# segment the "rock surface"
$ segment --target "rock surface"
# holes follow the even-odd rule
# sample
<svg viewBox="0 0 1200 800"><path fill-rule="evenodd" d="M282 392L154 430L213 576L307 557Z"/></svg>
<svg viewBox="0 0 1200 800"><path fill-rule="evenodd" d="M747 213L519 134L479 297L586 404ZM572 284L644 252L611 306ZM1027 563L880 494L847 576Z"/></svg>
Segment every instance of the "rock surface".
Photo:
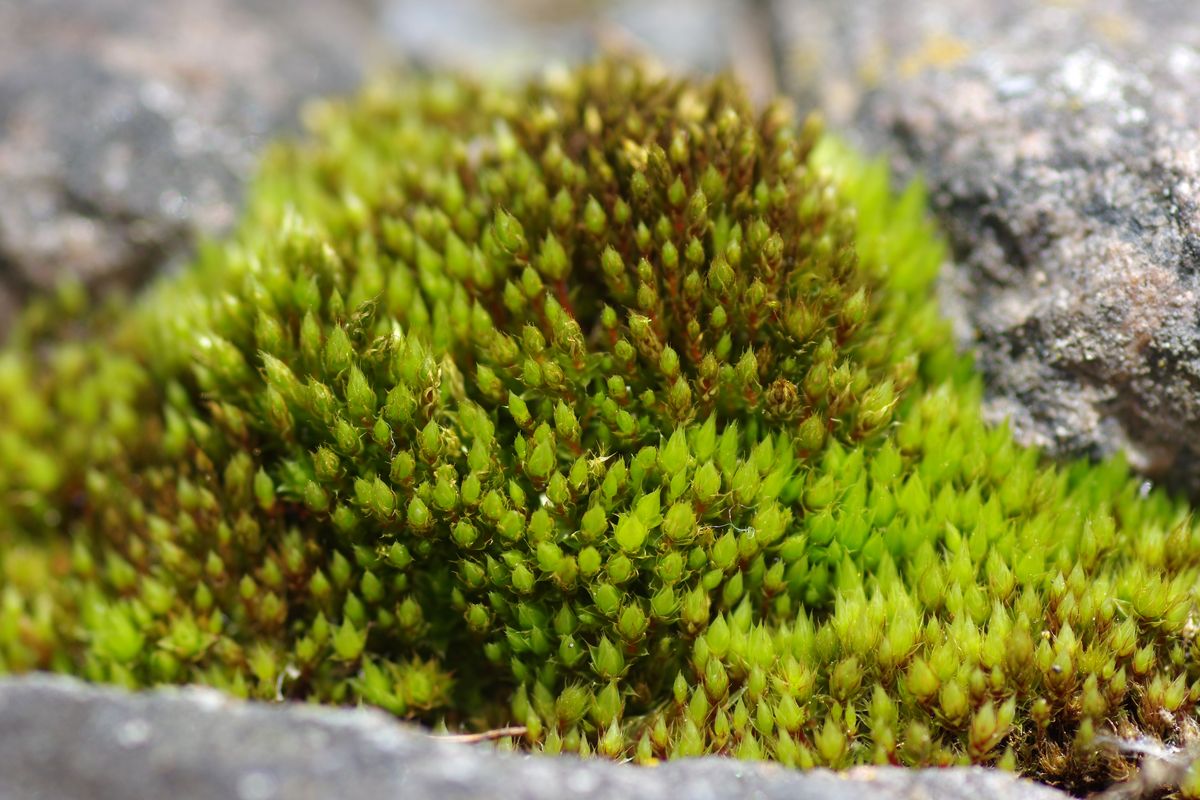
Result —
<svg viewBox="0 0 1200 800"><path fill-rule="evenodd" d="M402 797L406 800L469 800L502 797L529 800L673 799L844 800L1066 800L1061 793L999 772L977 769L911 771L891 768L861 769L840 775L822 769L806 773L716 758L673 762L650 768L565 758L531 757L500 753L487 746L441 741L374 711L243 703L204 689L164 690L132 695L59 677L36 676L0 681L0 800L229 800L348 800Z"/></svg>
<svg viewBox="0 0 1200 800"><path fill-rule="evenodd" d="M444 0L434 5L423 0L379 0L385 37L405 58L433 67L459 68L490 75L519 75L540 70L548 64L577 62L610 51L630 51L650 54L662 65L681 72L713 72L731 67L755 94L765 99L776 91L766 26L769 20L761 0L502 0Z"/></svg>
<svg viewBox="0 0 1200 800"><path fill-rule="evenodd" d="M859 137L889 152L903 177L923 173L955 257L944 282L946 306L965 345L974 349L989 386L987 412L994 421L1008 417L1018 438L1061 457L1102 456L1125 449L1135 469L1194 492L1200 488L1200 42L1200 5L1182 2L1101 1L1062 5L1018 1L996 4L974 0L949 0L935 4L875 0L840 11L840 29L865 53L872 35L852 25L860 16L886 28L889 19L905 20L896 36L942 43L914 61L895 60L853 110Z"/></svg>
<svg viewBox="0 0 1200 800"><path fill-rule="evenodd" d="M187 251L196 233L211 234L227 229L235 219L240 187L264 141L295 128L299 105L314 95L348 91L358 83L370 37L372 10L365 1L315 0L157 0L23 0L0 4L0 330L16 302L69 276L97 288L134 285Z"/></svg>
<svg viewBox="0 0 1200 800"><path fill-rule="evenodd" d="M1160 52L1162 45L1195 44L1196 9L1184 0L900 0L758 0L767 6L785 86L852 133L865 100L874 94L889 95L904 83L921 84L931 73L950 71L969 62L986 63L1006 53L1021 52L1027 66L1057 64L1072 50L1084 46L1099 47L1130 63Z"/></svg>

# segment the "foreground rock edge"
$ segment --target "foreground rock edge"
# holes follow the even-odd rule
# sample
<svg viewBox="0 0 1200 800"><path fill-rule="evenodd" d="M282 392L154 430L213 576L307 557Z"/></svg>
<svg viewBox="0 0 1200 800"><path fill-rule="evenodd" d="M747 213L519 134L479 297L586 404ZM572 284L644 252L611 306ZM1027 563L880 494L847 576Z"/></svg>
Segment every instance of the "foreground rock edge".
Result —
<svg viewBox="0 0 1200 800"><path fill-rule="evenodd" d="M481 746L440 741L424 731L372 710L244 702L205 688L163 689L141 693L89 685L74 679L40 674L0 680L0 800L50 797L135 800L140 798L268 800L402 796L409 799L463 800L488 797L539 798L719 798L887 800L923 797L992 800L1065 800L1066 794L1005 773L978 767L947 769L858 768L842 774L821 769L805 772L714 757L677 761L650 768L593 760L516 755Z"/></svg>

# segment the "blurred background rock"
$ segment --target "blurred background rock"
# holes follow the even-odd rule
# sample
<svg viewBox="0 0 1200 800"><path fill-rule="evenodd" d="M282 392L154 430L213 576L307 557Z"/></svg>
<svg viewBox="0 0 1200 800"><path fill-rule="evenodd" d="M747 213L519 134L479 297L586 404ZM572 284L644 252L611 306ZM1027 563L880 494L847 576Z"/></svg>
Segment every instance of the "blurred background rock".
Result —
<svg viewBox="0 0 1200 800"><path fill-rule="evenodd" d="M358 83L367 57L363 47L374 38L371 7L341 0L9 0L0 3L0 329L20 303L69 276L96 290L134 286L180 260L189 251L197 232L218 233L233 224L241 188L264 141L294 127L300 105L314 95L351 91Z"/></svg>

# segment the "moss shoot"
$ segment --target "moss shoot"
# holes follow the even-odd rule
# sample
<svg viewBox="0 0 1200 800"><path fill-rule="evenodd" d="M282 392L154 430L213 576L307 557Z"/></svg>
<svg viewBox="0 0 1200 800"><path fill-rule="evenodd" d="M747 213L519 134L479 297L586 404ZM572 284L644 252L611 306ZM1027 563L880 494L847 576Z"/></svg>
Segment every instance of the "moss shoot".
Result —
<svg viewBox="0 0 1200 800"><path fill-rule="evenodd" d="M512 90L438 79L389 81L313 114L314 140L273 152L254 188L240 233L85 336L41 336L53 315L35 311L0 360L0 672L51 669L130 686L197 681L244 696L365 704L461 730L525 724L524 746L640 761L717 752L799 765L990 763L1078 786L1130 768L1094 746L1100 734L1149 735L1175 744L1195 739L1200 676L1196 645L1200 531L1185 506L1139 488L1119 462L1049 466L979 419L980 386L938 317L930 286L944 255L916 188L894 198L883 167L869 167L776 104L756 114L730 82L682 83L611 61Z"/></svg>

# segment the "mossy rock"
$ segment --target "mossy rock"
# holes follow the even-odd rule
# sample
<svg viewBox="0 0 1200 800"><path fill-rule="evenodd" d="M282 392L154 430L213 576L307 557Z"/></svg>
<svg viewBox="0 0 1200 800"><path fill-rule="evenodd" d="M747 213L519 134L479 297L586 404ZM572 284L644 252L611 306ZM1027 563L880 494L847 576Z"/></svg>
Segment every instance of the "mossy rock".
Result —
<svg viewBox="0 0 1200 800"><path fill-rule="evenodd" d="M730 82L680 83L633 64L606 62L513 90L438 78L381 81L353 102L316 109L312 142L278 149L267 159L239 234L115 315L86 309L68 326L54 308L33 309L0 364L0 672L50 669L129 686L197 682L248 696L366 704L458 730L524 724L523 746L640 761L716 752L802 765L993 763L1078 788L1124 774L1130 765L1095 746L1102 732L1191 740L1200 685L1194 642L1200 534L1185 505L1140 489L1120 462L1049 466L979 419L980 385L938 316L930 285L944 256L917 186L894 198L883 165L869 166L778 104L756 114Z"/></svg>

